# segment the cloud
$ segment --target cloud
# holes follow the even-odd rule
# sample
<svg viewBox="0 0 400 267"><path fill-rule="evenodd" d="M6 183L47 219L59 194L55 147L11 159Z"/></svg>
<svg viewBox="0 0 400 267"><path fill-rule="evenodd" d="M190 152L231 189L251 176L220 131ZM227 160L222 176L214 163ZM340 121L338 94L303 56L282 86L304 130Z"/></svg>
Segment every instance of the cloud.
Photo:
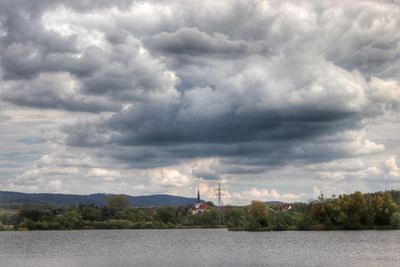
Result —
<svg viewBox="0 0 400 267"><path fill-rule="evenodd" d="M87 176L96 177L100 177L105 179L105 181L113 181L117 179L122 177L122 174L119 172L114 170L110 170L102 168L92 168L87 172Z"/></svg>
<svg viewBox="0 0 400 267"><path fill-rule="evenodd" d="M388 176L397 178L400 177L400 169L396 161L395 157L391 157L385 161L384 164Z"/></svg>
<svg viewBox="0 0 400 267"><path fill-rule="evenodd" d="M379 103L384 106L384 109L391 111L398 111L400 102L400 85L399 81L393 80L383 80L373 76L370 80L371 94L371 100L375 102Z"/></svg>
<svg viewBox="0 0 400 267"><path fill-rule="evenodd" d="M195 177L201 178L207 180L216 180L220 178L219 175L221 173L219 160L214 158L210 158L206 159L195 161L192 167L192 172Z"/></svg>
<svg viewBox="0 0 400 267"><path fill-rule="evenodd" d="M111 148L111 156L128 162L134 160L133 167L153 167L177 164L185 159L219 157L225 164L235 162L237 174L240 169L250 171L247 166L283 165L292 162L319 162L380 152L384 150L383 146L369 139L362 131L364 118L384 114L389 100L376 95L376 77L370 80L356 69L349 70L328 60L329 44L323 42L314 53L316 38L320 38L320 32L312 15L314 11L309 5L299 6L286 3L278 7L281 12L275 13L265 10L269 25L277 25L253 40L239 29L234 32L220 25L212 30L205 24L198 24L193 20L188 20L187 25L168 32L158 33L144 39L142 46L162 55L165 60L162 66L180 79L181 83L170 83L169 87L160 88L156 97L147 98L142 102L137 102L107 119L64 128L67 135L66 144L75 147L100 146ZM219 176L216 171L197 172L197 176L210 178ZM305 14L283 19L282 15L303 9ZM294 39L295 29L302 33L298 40ZM307 25L297 24L304 19ZM193 39L202 41L194 45ZM394 91L394 87L388 87L388 91ZM231 51L233 56L224 56ZM255 19L254 27L260 22ZM390 99L394 105L398 102ZM328 20L326 27L331 27Z"/></svg>
<svg viewBox="0 0 400 267"><path fill-rule="evenodd" d="M204 32L200 32L197 28L180 28L179 30L173 33L166 33L164 32L149 38L146 42L151 49L155 50L159 50L165 53L176 54L200 55L203 56L209 54L213 55L218 54L233 54L236 56L244 52L246 48L246 42L241 40L235 41L229 40L225 35L218 33L214 33L211 35Z"/></svg>
<svg viewBox="0 0 400 267"><path fill-rule="evenodd" d="M52 180L51 182L50 180L49 187L50 188L53 190L51 191L59 191L61 188L62 182L59 180Z"/></svg>
<svg viewBox="0 0 400 267"><path fill-rule="evenodd" d="M255 1L247 2L225 1L204 1L200 4L176 1L37 1L34 6L30 1L19 0L0 2L0 112L0 129L11 128L3 137L7 144L0 161L7 166L24 144L20 142L13 148L13 144L19 140L37 140L43 131L43 144L34 144L18 174L5 178L9 173L0 175L0 184L34 191L41 187L48 188L50 181L61 180L63 190L78 190L72 181L79 178L85 190L139 190L146 193L158 190L181 193L185 187L195 188L197 184L210 184L220 179L232 184L238 198L257 196L287 198L313 193L313 186L333 192L344 192L355 186L365 189L385 187L374 176L384 175L386 183L395 182L396 163L390 156L400 153L395 136L390 141L377 127L371 132L371 124L390 119L396 121L400 104L399 85L400 62L399 3L391 1L324 2L316 1ZM255 191L243 189L243 183L248 188L263 188L263 182L275 182L285 176L277 190ZM34 134L21 134L21 124L30 121ZM306 181L295 189L296 179ZM297 170L290 175L284 172ZM18 131L18 138L11 137Z"/></svg>
<svg viewBox="0 0 400 267"><path fill-rule="evenodd" d="M178 170L170 168L156 168L158 169L149 170L148 173L150 179L152 183L158 186L165 187L171 187L175 188L184 187L190 186L189 185L191 181L191 177L189 177L179 172Z"/></svg>
<svg viewBox="0 0 400 267"><path fill-rule="evenodd" d="M264 189L250 188L249 190L245 190L239 193L234 193L230 196L237 201L238 200L242 203L249 203L253 200L264 201L264 202L269 201L275 201L294 202L303 200L304 195L302 194L284 193L285 194L280 193L275 189L267 190L269 189Z"/></svg>
<svg viewBox="0 0 400 267"><path fill-rule="evenodd" d="M35 76L46 68L46 57L53 54L60 54L76 52L75 36L63 36L53 31L46 30L38 20L32 19L27 15L17 11L11 15L6 17L5 21L2 25L7 34L0 39L1 47L5 47L2 52L1 63L4 72L2 77L11 79L28 78Z"/></svg>
<svg viewBox="0 0 400 267"><path fill-rule="evenodd" d="M56 109L72 111L92 112L97 113L103 111L116 111L121 108L121 104L117 102L100 97L86 96L78 94L75 81L68 75L64 73L56 74L47 74L41 74L35 79L28 82L23 81L11 82L7 82L4 89L0 94L1 99L12 103L16 105L31 107L41 109Z"/></svg>

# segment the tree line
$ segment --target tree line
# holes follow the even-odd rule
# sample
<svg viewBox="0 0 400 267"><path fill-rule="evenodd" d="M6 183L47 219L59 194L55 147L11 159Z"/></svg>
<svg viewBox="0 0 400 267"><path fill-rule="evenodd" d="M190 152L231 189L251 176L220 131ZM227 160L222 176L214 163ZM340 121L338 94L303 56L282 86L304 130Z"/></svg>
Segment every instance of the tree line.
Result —
<svg viewBox="0 0 400 267"><path fill-rule="evenodd" d="M127 196L121 195L111 195L107 200L107 206L83 205L72 206L68 208L27 206L21 208L19 212L9 213L0 213L0 230L58 230L81 229L157 229L211 227L226 227L231 230L261 231L280 230L313 230L354 229L400 229L400 191L386 191L388 192L364 193L356 192L352 194L336 196L325 198L322 194L315 200L308 203L291 203L292 210L281 211L278 206L269 206L259 201L253 201L250 205L242 207L233 207L227 206L220 210L208 201L209 208L204 212L199 214L192 214L190 206L180 207L173 207L135 208L129 207L129 202ZM219 225L219 217L222 217L222 225Z"/></svg>
<svg viewBox="0 0 400 267"><path fill-rule="evenodd" d="M373 229L400 229L400 191L386 191L388 192L366 193L357 192L350 194L342 195L325 198L322 193L316 200L306 203L294 203L291 210L282 212L275 207L267 207L265 203L256 201L244 209L234 208L226 214L228 218L227 223L228 228L236 230L337 230L341 229L348 230Z"/></svg>

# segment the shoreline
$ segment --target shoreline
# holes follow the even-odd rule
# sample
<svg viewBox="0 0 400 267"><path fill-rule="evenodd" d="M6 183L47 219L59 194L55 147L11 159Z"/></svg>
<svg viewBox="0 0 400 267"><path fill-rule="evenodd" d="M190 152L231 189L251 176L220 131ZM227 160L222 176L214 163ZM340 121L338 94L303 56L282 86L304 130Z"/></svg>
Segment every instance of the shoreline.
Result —
<svg viewBox="0 0 400 267"><path fill-rule="evenodd" d="M101 231L114 230L201 230L206 229L215 230L224 229L230 232L332 232L336 231L341 232L346 232L379 231L400 231L400 229L394 228L389 226L385 227L379 227L356 229L335 228L329 229L310 229L304 230L296 229L282 230L270 229L250 230L238 229L222 226L220 227L188 227L166 228L92 228L70 229L37 229L33 230L27 229L14 229L0 230L0 232L37 232L44 231L42 232L53 231L90 231L97 230Z"/></svg>

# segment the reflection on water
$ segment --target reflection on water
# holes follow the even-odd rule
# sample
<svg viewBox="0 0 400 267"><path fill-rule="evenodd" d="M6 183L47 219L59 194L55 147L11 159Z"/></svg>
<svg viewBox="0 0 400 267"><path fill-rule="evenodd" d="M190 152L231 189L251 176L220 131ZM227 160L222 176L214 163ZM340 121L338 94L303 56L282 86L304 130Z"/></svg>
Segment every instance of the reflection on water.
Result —
<svg viewBox="0 0 400 267"><path fill-rule="evenodd" d="M343 231L321 232L231 232L221 229L197 229L195 230L110 230L23 232L0 232L0 266L86 266L239 266L400 266L400 231Z"/></svg>

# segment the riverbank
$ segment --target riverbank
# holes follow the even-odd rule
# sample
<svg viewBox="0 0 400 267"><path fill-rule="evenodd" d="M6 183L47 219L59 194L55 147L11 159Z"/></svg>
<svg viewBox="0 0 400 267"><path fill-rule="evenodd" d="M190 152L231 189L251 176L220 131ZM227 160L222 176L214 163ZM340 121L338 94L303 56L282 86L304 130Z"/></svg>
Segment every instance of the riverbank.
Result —
<svg viewBox="0 0 400 267"><path fill-rule="evenodd" d="M294 227L287 229L281 229L274 227L268 227L256 229L230 228L224 225L218 226L209 227L205 226L185 226L163 227L144 228L134 227L124 227L102 228L87 228L61 229L57 228L51 229L34 229L22 228L14 229L14 225L2 225L2 228L0 228L0 232L13 231L54 231L77 230L185 230L208 229L225 229L231 232L273 232L296 231L311 231L359 231L379 231L396 230L400 230L399 228L395 228L391 225L379 226L374 226L368 227L364 226L356 229L347 229L343 227L338 226L332 227L326 227L323 225L318 225L311 227L308 229L299 229Z"/></svg>

